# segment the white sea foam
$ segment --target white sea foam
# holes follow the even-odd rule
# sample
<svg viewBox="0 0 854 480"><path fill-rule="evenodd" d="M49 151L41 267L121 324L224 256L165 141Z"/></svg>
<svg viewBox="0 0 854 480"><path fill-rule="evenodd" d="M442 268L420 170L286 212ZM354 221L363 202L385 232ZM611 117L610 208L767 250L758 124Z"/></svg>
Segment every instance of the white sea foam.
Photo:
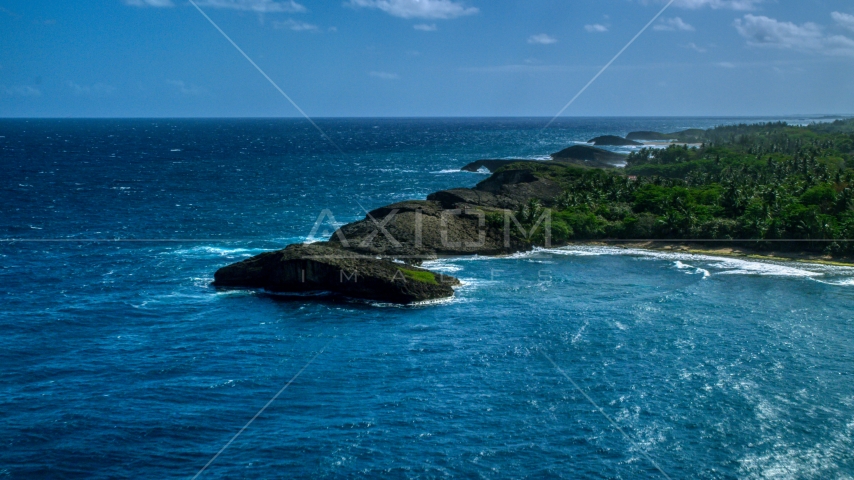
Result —
<svg viewBox="0 0 854 480"><path fill-rule="evenodd" d="M719 274L732 275L752 275L769 276L792 277L815 277L822 276L822 273L812 271L800 268L796 268L780 264L756 261L728 260L716 264L710 265L714 268L722 270Z"/></svg>
<svg viewBox="0 0 854 480"><path fill-rule="evenodd" d="M459 169L442 169L444 170L430 172L430 173L435 174L446 174L465 173L473 173L475 172L470 172Z"/></svg>
<svg viewBox="0 0 854 480"><path fill-rule="evenodd" d="M676 268L682 270L693 270L693 272L685 272L688 274L702 274L703 278L707 278L712 275L708 270L690 265L686 264L679 260L678 259L675 263Z"/></svg>
<svg viewBox="0 0 854 480"><path fill-rule="evenodd" d="M376 171L384 173L419 173L419 171L417 170L406 169L392 168L379 168L374 171Z"/></svg>
<svg viewBox="0 0 854 480"><path fill-rule="evenodd" d="M355 302L367 304L374 307L383 308L412 309L412 308L433 307L439 305L446 305L463 303L467 303L468 299L461 299L455 296L446 298L431 300L427 300L419 302L414 302L410 304L402 304L383 302L373 300L351 299Z"/></svg>
<svg viewBox="0 0 854 480"><path fill-rule="evenodd" d="M460 278L460 285L454 290L474 290L484 286L493 285L501 283L500 281L496 280L491 280L476 278Z"/></svg>
<svg viewBox="0 0 854 480"><path fill-rule="evenodd" d="M696 274L701 274L706 278L714 274L766 276L821 279L822 283L833 285L854 285L854 267L849 267L807 263L798 263L786 261L744 259L740 258L719 257L711 255L658 251L629 248L602 246L573 245L565 247L545 249L541 248L528 252L511 256L511 258L517 258L545 253L554 255L585 256L615 255L672 261L680 269L695 269Z"/></svg>
<svg viewBox="0 0 854 480"><path fill-rule="evenodd" d="M825 280L815 279L817 282L829 285L840 286L854 286L854 278L843 278L845 279L831 280Z"/></svg>
<svg viewBox="0 0 854 480"><path fill-rule="evenodd" d="M187 249L172 250L169 254L187 256L218 257L250 257L270 250L269 249L257 248L250 249L248 248L229 248L210 246L198 246Z"/></svg>
<svg viewBox="0 0 854 480"><path fill-rule="evenodd" d="M273 291L265 289L258 290L259 291L267 295L281 297L288 297L301 298L305 297L310 298L322 297L326 297L336 295L332 292L324 291L296 292L281 292Z"/></svg>
<svg viewBox="0 0 854 480"><path fill-rule="evenodd" d="M577 249L566 247L567 248L553 249L539 249L534 251L539 251L545 253L558 255L575 256L599 256L612 254L613 253L602 251L596 251Z"/></svg>
<svg viewBox="0 0 854 480"><path fill-rule="evenodd" d="M455 262L461 262L484 261L491 261L503 259L510 258L510 256L489 256L473 255L471 256L460 257L452 259Z"/></svg>
<svg viewBox="0 0 854 480"><path fill-rule="evenodd" d="M821 478L851 478L840 474L845 465L843 460L850 453L853 422L825 434L825 439L818 443L810 445L791 444L783 440L775 439L774 448L763 452L749 454L738 460L741 468L740 477L754 479L764 479L769 478L784 479ZM764 424L774 424L762 418ZM762 405L757 407L762 412Z"/></svg>
<svg viewBox="0 0 854 480"><path fill-rule="evenodd" d="M457 265L450 263L446 260L434 260L430 261L423 262L423 268L433 271L436 271L444 273L452 273L457 272L463 269L463 268Z"/></svg>

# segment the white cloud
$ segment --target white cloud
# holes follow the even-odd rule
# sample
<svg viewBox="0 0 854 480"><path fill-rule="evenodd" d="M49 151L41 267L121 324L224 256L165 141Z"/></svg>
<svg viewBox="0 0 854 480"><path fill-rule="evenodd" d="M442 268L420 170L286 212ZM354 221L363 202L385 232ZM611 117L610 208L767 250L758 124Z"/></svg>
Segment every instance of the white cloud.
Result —
<svg viewBox="0 0 854 480"><path fill-rule="evenodd" d="M854 31L854 15L838 12L832 12L831 16L839 25L850 30Z"/></svg>
<svg viewBox="0 0 854 480"><path fill-rule="evenodd" d="M189 95L194 96L203 94L208 91L202 87L187 84L183 81L174 80L170 80L166 82L166 83L174 87L178 93L185 95Z"/></svg>
<svg viewBox="0 0 854 480"><path fill-rule="evenodd" d="M297 21L292 19L288 19L284 21L279 21L273 22L273 27L279 29L286 29L297 32L306 32L319 33L321 29L316 25L311 24L304 22Z"/></svg>
<svg viewBox="0 0 854 480"><path fill-rule="evenodd" d="M347 5L354 7L372 8L377 9L396 17L407 19L417 18L430 19L450 19L475 14L480 11L474 7L468 7L461 3L449 0L351 0Z"/></svg>
<svg viewBox="0 0 854 480"><path fill-rule="evenodd" d="M594 24L590 25L585 25L584 28L587 32L596 33L603 33L608 31L608 27L604 25L598 24Z"/></svg>
<svg viewBox="0 0 854 480"><path fill-rule="evenodd" d="M806 23L800 26L790 22L783 22L767 17L748 14L743 19L737 19L734 25L741 36L745 38L749 46L775 48L793 50L809 53L815 53L830 55L854 56L854 40L840 35L827 36L823 32L821 27L813 23Z"/></svg>
<svg viewBox="0 0 854 480"><path fill-rule="evenodd" d="M736 68L736 65L734 63L728 62L720 62L715 65L722 68L732 69Z"/></svg>
<svg viewBox="0 0 854 480"><path fill-rule="evenodd" d="M201 6L215 8L230 9L263 13L301 13L307 11L306 7L292 0L200 0L196 2ZM164 0L144 0L147 1L166 1Z"/></svg>
<svg viewBox="0 0 854 480"><path fill-rule="evenodd" d="M42 95L42 92L38 89L34 87L24 85L26 86L3 87L3 89L7 95L11 96L22 97L38 97Z"/></svg>
<svg viewBox="0 0 854 480"><path fill-rule="evenodd" d="M677 0L674 4L674 6L691 9L697 9L707 7L714 9L727 9L745 11L754 10L757 4L761 3L765 0Z"/></svg>
<svg viewBox="0 0 854 480"><path fill-rule="evenodd" d="M699 9L707 7L713 9L725 9L741 11L751 11L756 9L758 4L762 3L766 0L677 0L672 6L689 9ZM640 0L642 4L657 3L661 4L670 0Z"/></svg>
<svg viewBox="0 0 854 480"><path fill-rule="evenodd" d="M128 5L140 7L170 7L175 6L171 0L124 0L124 3Z"/></svg>
<svg viewBox="0 0 854 480"><path fill-rule="evenodd" d="M657 31L695 31L695 27L685 22L679 17L675 17L673 18L664 18L657 24L653 28Z"/></svg>
<svg viewBox="0 0 854 480"><path fill-rule="evenodd" d="M528 38L527 43L532 44L547 45L557 43L557 39L546 34L538 34L532 36Z"/></svg>
<svg viewBox="0 0 854 480"><path fill-rule="evenodd" d="M692 42L685 45L685 49L686 48L696 51L700 53L705 53L707 50L704 48L700 47L694 43Z"/></svg>
<svg viewBox="0 0 854 480"><path fill-rule="evenodd" d="M368 74L373 77L385 80L396 80L400 78L399 74L379 71L372 71Z"/></svg>
<svg viewBox="0 0 854 480"><path fill-rule="evenodd" d="M430 32L437 31L437 27L436 24L417 24L413 26L414 29L419 31Z"/></svg>
<svg viewBox="0 0 854 480"><path fill-rule="evenodd" d="M80 85L73 82L68 82L69 87L75 95L82 96L106 96L115 92L116 88L112 86L100 83L97 83L93 85Z"/></svg>
<svg viewBox="0 0 854 480"><path fill-rule="evenodd" d="M261 13L301 13L307 11L306 7L293 0L197 0L198 5L204 7L249 11ZM176 4L171 0L123 0L124 4L140 7L172 7Z"/></svg>

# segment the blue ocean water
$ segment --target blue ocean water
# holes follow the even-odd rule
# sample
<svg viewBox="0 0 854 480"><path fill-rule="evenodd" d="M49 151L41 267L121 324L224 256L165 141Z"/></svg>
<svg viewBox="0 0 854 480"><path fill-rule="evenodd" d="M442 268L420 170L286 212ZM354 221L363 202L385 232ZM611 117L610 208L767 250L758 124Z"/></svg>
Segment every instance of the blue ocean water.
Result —
<svg viewBox="0 0 854 480"><path fill-rule="evenodd" d="M347 155L342 155L301 120L0 120L0 191L0 478L192 478L304 367L304 371L198 478L345 477L452 477L665 478L744 478L850 478L854 473L854 269L579 246L497 258L443 259L426 265L464 280L453 300L433 305L402 307L336 298L280 297L252 291L218 291L210 286L215 269L263 251L306 240L317 217L327 208L340 224L364 217L364 210L446 188L475 185L485 175L459 172L459 167L478 158L539 157L594 136L640 130L670 131L760 119L683 118L567 119L542 132L543 119L347 119L318 121Z"/></svg>

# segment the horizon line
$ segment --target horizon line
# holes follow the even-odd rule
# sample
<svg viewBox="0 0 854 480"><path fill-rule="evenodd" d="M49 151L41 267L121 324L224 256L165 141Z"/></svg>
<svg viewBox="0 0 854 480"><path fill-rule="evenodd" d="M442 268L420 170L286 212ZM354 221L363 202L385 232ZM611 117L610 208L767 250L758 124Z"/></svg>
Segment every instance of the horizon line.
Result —
<svg viewBox="0 0 854 480"><path fill-rule="evenodd" d="M0 121L19 120L305 120L300 116L78 116L14 116L6 117L0 116ZM709 115L584 115L562 116L555 120L565 119L633 118L647 119L670 118L707 118L711 119L720 118L724 119L733 118L757 119L762 118L778 118L782 119L798 117L807 118L827 119L838 118L854 118L854 113L792 113L790 114L745 114L723 115L719 114ZM312 118L329 120L350 119L550 119L549 115L433 115L411 116L402 115L358 116L341 115L343 116L317 116Z"/></svg>

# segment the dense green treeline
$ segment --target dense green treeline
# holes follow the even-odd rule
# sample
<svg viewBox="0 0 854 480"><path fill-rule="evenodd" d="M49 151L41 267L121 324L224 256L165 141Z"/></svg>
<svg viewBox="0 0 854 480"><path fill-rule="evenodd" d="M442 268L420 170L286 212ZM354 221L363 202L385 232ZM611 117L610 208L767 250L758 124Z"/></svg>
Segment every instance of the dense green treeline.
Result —
<svg viewBox="0 0 854 480"><path fill-rule="evenodd" d="M623 171L547 166L537 167L538 174L561 183L566 191L552 207L552 236L554 241L605 239L723 239L750 240L752 246L769 245L768 240L799 240L786 244L775 244L774 248L785 248L833 254L854 254L854 242L834 241L854 238L854 170L847 166L854 166L854 120L798 127L780 123L718 127L698 136L703 142L695 146L671 146L665 149L643 149L631 154ZM519 208L516 217L533 222L543 206L534 200Z"/></svg>

